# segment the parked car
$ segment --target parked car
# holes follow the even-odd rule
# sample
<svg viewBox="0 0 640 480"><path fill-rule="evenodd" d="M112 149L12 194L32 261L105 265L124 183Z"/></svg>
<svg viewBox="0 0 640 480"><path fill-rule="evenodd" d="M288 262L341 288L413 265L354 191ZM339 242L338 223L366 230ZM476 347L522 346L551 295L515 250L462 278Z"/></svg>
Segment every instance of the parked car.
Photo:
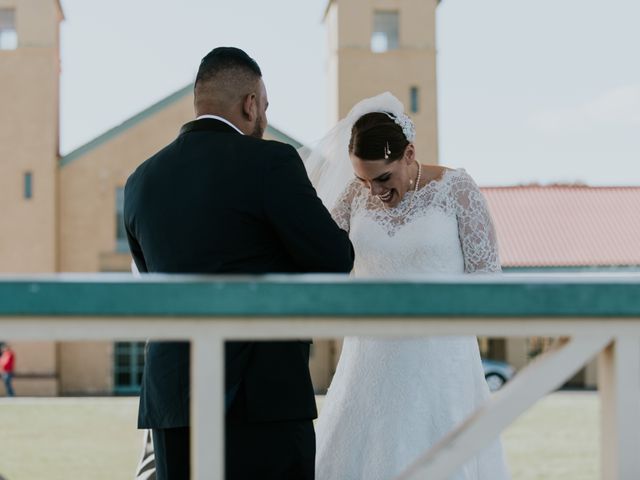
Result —
<svg viewBox="0 0 640 480"><path fill-rule="evenodd" d="M515 369L510 365L504 362L482 358L482 362L485 378L491 392L494 392L498 390L515 375Z"/></svg>

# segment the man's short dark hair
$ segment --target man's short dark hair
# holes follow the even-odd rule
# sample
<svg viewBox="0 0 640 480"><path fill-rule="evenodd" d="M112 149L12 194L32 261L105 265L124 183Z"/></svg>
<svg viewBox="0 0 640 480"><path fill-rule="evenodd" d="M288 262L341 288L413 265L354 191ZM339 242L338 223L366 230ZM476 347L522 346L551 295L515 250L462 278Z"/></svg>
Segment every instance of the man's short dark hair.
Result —
<svg viewBox="0 0 640 480"><path fill-rule="evenodd" d="M207 54L201 61L195 84L212 80L221 74L229 73L233 72L240 75L245 75L256 78L262 78L262 72L257 62L241 49L233 47L218 47Z"/></svg>

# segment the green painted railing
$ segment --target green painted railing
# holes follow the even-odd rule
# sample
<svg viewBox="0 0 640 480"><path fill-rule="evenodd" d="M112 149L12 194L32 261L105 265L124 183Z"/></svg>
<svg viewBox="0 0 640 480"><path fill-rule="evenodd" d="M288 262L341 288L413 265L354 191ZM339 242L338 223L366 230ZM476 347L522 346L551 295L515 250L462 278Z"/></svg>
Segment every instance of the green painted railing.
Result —
<svg viewBox="0 0 640 480"><path fill-rule="evenodd" d="M97 275L64 275L21 277L0 277L0 316L248 316L257 317L274 315L279 317L316 316L386 317L390 316L523 317L539 316L568 317L640 317L640 274L600 275L569 274L565 275L514 275L418 277L380 280L356 280L343 276L321 276L209 277L149 275L140 280L124 274L101 274Z"/></svg>

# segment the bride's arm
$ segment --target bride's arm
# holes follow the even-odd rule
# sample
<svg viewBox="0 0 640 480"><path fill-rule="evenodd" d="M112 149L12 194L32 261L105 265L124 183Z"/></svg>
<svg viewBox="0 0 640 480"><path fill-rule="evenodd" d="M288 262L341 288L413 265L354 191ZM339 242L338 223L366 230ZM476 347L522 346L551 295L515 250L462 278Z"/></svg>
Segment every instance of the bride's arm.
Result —
<svg viewBox="0 0 640 480"><path fill-rule="evenodd" d="M341 229L349 233L350 229L351 214L353 201L360 186L358 181L354 179L354 180L350 182L338 199L331 211L331 215L333 219Z"/></svg>
<svg viewBox="0 0 640 480"><path fill-rule="evenodd" d="M484 273L501 271L497 238L494 226L485 200L478 187L473 180L466 172L462 172L459 178L455 179L451 189L456 206L459 237L463 253L466 273Z"/></svg>

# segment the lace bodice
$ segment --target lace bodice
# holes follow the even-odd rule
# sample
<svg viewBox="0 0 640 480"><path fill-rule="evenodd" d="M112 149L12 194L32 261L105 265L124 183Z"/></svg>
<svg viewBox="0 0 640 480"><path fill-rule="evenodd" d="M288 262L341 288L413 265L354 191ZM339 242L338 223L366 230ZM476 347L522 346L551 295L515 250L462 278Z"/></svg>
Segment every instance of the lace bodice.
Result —
<svg viewBox="0 0 640 480"><path fill-rule="evenodd" d="M356 275L402 273L454 273L495 272L500 271L500 265L496 235L485 200L475 182L463 169L455 170L446 170L441 179L432 181L416 192L412 204L407 212L413 193L407 193L396 208L385 209L377 198L370 195L368 189L357 180L352 181L344 191L332 212L333 217L340 227L349 232L356 251L356 263L354 270ZM405 215L397 214L406 211Z"/></svg>

